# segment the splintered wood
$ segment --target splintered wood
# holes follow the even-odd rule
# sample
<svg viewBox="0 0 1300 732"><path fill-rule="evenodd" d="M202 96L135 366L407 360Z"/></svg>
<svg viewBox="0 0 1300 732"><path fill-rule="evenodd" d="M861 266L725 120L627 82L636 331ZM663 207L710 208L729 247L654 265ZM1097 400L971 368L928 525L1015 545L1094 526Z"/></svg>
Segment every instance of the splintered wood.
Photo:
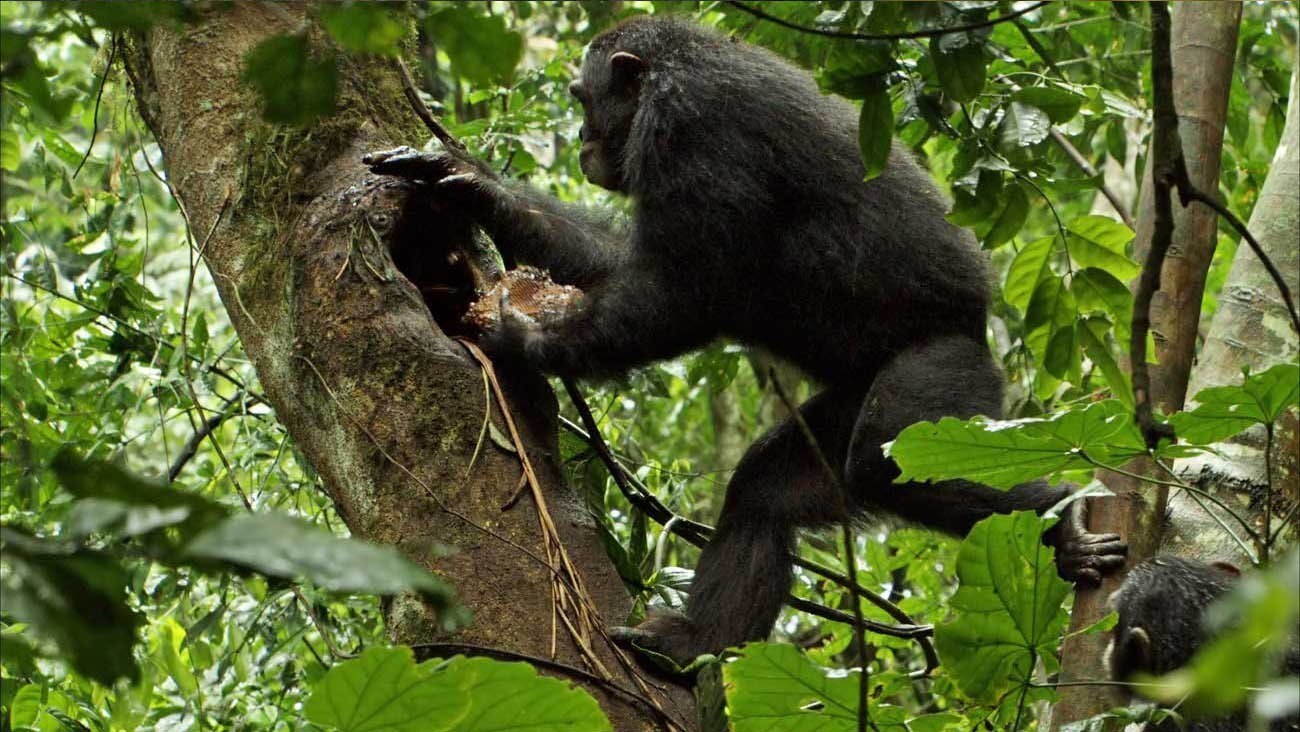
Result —
<svg viewBox="0 0 1300 732"><path fill-rule="evenodd" d="M522 266L516 269L505 272L501 279L470 306L463 319L464 323L478 332L490 331L500 320L500 304L502 291L509 292L509 305L520 313L540 322L545 322L561 316L566 309L579 302L584 294L575 287L554 283L546 272L530 266Z"/></svg>

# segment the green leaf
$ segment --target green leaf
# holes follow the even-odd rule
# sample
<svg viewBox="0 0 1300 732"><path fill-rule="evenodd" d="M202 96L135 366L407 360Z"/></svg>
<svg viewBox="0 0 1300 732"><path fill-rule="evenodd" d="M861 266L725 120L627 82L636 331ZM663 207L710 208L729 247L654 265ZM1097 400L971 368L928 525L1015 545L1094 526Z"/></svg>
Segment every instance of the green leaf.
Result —
<svg viewBox="0 0 1300 732"><path fill-rule="evenodd" d="M894 44L881 40L849 44L837 44L832 47L818 74L818 82L825 91L850 99L862 99L878 90L884 75L898 67L893 57Z"/></svg>
<svg viewBox="0 0 1300 732"><path fill-rule="evenodd" d="M447 674L430 674L415 664L412 651L407 647L388 648L372 647L363 652L360 657L335 665L316 685L304 708L305 717L315 724L342 732L429 732L433 730L449 730L466 715L471 703L467 692L469 679Z"/></svg>
<svg viewBox="0 0 1300 732"><path fill-rule="evenodd" d="M965 34L952 33L931 38L930 52L941 86L950 99L960 103L969 102L975 99L983 89L985 83L986 63L982 44L974 42Z"/></svg>
<svg viewBox="0 0 1300 732"><path fill-rule="evenodd" d="M455 657L447 661L437 660L415 665L410 648L372 648L359 657L334 666L313 690L304 710L309 722L342 732L545 732L576 730L599 732L612 729L593 697L567 682L541 676L528 664L499 662L491 659Z"/></svg>
<svg viewBox="0 0 1300 732"><path fill-rule="evenodd" d="M1070 289L1080 313L1103 313L1109 315L1116 326L1116 335L1121 343L1127 343L1131 325L1133 300L1131 291L1122 282L1109 272L1103 269L1090 267L1076 271L1071 278Z"/></svg>
<svg viewBox="0 0 1300 732"><path fill-rule="evenodd" d="M65 446L56 454L51 466L60 483L82 503L89 499L98 499L81 508L74 508L68 529L73 536L83 537L94 532L120 531L129 536L139 536L161 526L181 525L181 533L187 537L223 518L228 513L226 508L203 497L131 475L121 468L108 462L87 460L77 456L74 450Z"/></svg>
<svg viewBox="0 0 1300 732"><path fill-rule="evenodd" d="M946 670L964 694L976 700L993 701L1011 685L1030 681L1034 663L1039 659L1050 660L1069 622L1064 602L1072 587L1057 576L1053 550L1041 542L1042 533L1055 522L1028 512L1016 512L1009 515L995 515L978 522L962 543L956 563L959 588L950 602L956 618L935 628L935 644Z"/></svg>
<svg viewBox="0 0 1300 732"><path fill-rule="evenodd" d="M1057 87L1040 86L1020 89L1011 95L1011 99L1026 105L1030 105L1045 112L1052 124L1062 124L1073 118L1086 100L1085 96Z"/></svg>
<svg viewBox="0 0 1300 732"><path fill-rule="evenodd" d="M1029 199L1024 189L1018 182L1006 189L1006 204L991 228L984 238L983 244L986 249L993 249L1011 240L1022 228L1027 218L1029 210Z"/></svg>
<svg viewBox="0 0 1300 732"><path fill-rule="evenodd" d="M130 2L76 2L73 7L90 18L97 25L109 31L140 31L147 30L156 22L166 20L174 20L194 13L182 3L168 2L134 1Z"/></svg>
<svg viewBox="0 0 1300 732"><path fill-rule="evenodd" d="M78 550L64 543L38 538L12 527L0 527L0 548L5 558L4 570L0 576L0 612L29 624L41 635L51 640L74 669L85 676L110 686L119 678L139 679L139 670L131 653L140 617L125 604L125 592L129 579L116 561L98 554Z"/></svg>
<svg viewBox="0 0 1300 732"><path fill-rule="evenodd" d="M304 125L333 112L337 85L337 71L334 57L326 55L320 58L313 58L308 40L303 35L279 35L263 41L245 55L242 79L258 91L264 103L263 115L268 121L287 124Z"/></svg>
<svg viewBox="0 0 1300 732"><path fill-rule="evenodd" d="M884 170L890 154L892 145L894 123L890 96L884 86L878 83L879 88L867 94L863 99L858 132L859 151L865 168L865 180L870 180L880 175Z"/></svg>
<svg viewBox="0 0 1300 732"><path fill-rule="evenodd" d="M17 133L13 130L7 128L0 131L0 168L10 171L16 171L21 161L21 147Z"/></svg>
<svg viewBox="0 0 1300 732"><path fill-rule="evenodd" d="M1245 375L1242 385L1213 387L1198 392L1194 400L1198 405L1194 410L1174 414L1170 419L1180 439L1195 444L1211 444L1228 438L1256 424L1268 424L1277 420L1284 412L1300 403L1300 364L1278 364L1261 373Z"/></svg>
<svg viewBox="0 0 1300 732"><path fill-rule="evenodd" d="M584 690L564 681L537 675L536 669L525 663L508 663L485 658L455 657L446 661L432 661L421 664L420 669L429 669L435 675L444 674L454 679L466 690L471 704L465 714L448 732L567 732L571 730L589 730L593 732L603 732L613 729L594 698Z"/></svg>
<svg viewBox="0 0 1300 732"><path fill-rule="evenodd" d="M1000 143L1005 150L1013 151L1017 148L1031 147L1046 139L1051 127L1051 123L1046 113L1036 107L1012 101L1008 106L1000 127Z"/></svg>
<svg viewBox="0 0 1300 732"><path fill-rule="evenodd" d="M334 39L348 50L386 55L396 55L399 50L399 43L406 34L406 26L396 18L390 7L380 3L358 2L349 2L340 4L328 4L320 7L322 23Z"/></svg>
<svg viewBox="0 0 1300 732"><path fill-rule="evenodd" d="M1022 311L1027 311L1032 295L1042 281L1048 278L1056 278L1050 267L1050 261L1055 248L1056 236L1046 236L1031 242L1019 251L1008 270L1003 295L1007 303L1016 307Z"/></svg>
<svg viewBox="0 0 1300 732"><path fill-rule="evenodd" d="M1120 366L1107 341L1106 334L1111 325L1104 318L1093 317L1081 320L1076 328L1078 341L1090 360L1102 371L1112 395L1119 400L1127 409L1132 409L1134 404L1131 383L1128 375Z"/></svg>
<svg viewBox="0 0 1300 732"><path fill-rule="evenodd" d="M331 591L388 595L410 590L420 592L438 608L449 608L452 601L452 590L445 583L392 549L337 536L324 529L286 515L268 513L236 515L221 522L193 539L185 548L184 557L195 560L223 562L246 568L264 575L294 580L304 579Z"/></svg>
<svg viewBox="0 0 1300 732"><path fill-rule="evenodd" d="M1068 470L1086 470L1093 467L1083 454L1103 463L1117 465L1145 452L1143 441L1133 422L1133 414L1116 400L1108 400L1058 413L1049 417L1000 421L977 417L965 421L947 417L937 423L919 422L903 430L895 440L885 446L886 453L896 461L902 473L895 481L966 479L999 488L1009 488L1024 482Z"/></svg>
<svg viewBox="0 0 1300 732"><path fill-rule="evenodd" d="M765 732L776 729L792 732L850 731L856 729L858 684L857 671L834 674L816 665L792 646L772 643L750 643L740 649L740 657L722 666L727 693L728 715L736 732Z"/></svg>
<svg viewBox="0 0 1300 732"><path fill-rule="evenodd" d="M986 220L997 207L1002 186L1002 175L991 170L981 170L978 175L978 181L973 195L960 187L955 189L955 207L945 218L948 222L958 226L971 226Z"/></svg>
<svg viewBox="0 0 1300 732"><path fill-rule="evenodd" d="M477 85L508 84L522 56L524 43L521 33L508 30L503 17L483 14L475 7L456 5L439 7L444 8L430 15L427 22L429 34L450 59L452 72Z"/></svg>
<svg viewBox="0 0 1300 732"><path fill-rule="evenodd" d="M1126 255L1126 247L1134 236L1133 231L1123 224L1101 215L1086 215L1071 221L1067 227L1069 232L1068 245L1071 258L1083 267L1097 267L1109 273L1121 281L1129 281L1139 273L1141 267Z"/></svg>

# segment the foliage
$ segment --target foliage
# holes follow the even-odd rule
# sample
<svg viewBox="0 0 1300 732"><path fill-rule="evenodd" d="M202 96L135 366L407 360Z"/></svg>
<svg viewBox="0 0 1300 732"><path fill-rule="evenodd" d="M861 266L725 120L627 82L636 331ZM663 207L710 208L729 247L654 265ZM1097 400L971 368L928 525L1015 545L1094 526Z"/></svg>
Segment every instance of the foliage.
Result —
<svg viewBox="0 0 1300 732"><path fill-rule="evenodd" d="M388 731L397 732L492 732L500 730L543 732L578 729L597 732L611 727L591 695L564 682L540 676L527 664L457 656L446 660L436 659L417 665L409 648L370 648L358 658L336 665L315 687L305 709L307 718L324 728L348 732ZM510 704L500 703L508 696Z"/></svg>
<svg viewBox="0 0 1300 732"><path fill-rule="evenodd" d="M207 272L194 266L186 221L172 196L113 49L130 31L205 22L191 3L0 3L0 277L0 468L4 598L0 611L0 724L12 729L363 728L367 709L395 729L417 712L449 729L498 729L528 699L532 729L606 725L590 696L522 666L479 658L415 663L407 650L385 648L376 595L418 587L445 604L446 588L393 555L331 538L344 532L322 487L266 403ZM1145 93L1149 33L1144 9L1134 4L1051 3L1009 22L929 38L852 41L821 36L761 20L728 3L417 3L413 8L350 1L313 7L314 27L275 37L236 60L269 121L302 126L332 113L340 65L368 56L407 58L448 129L497 166L571 201L622 206L582 183L575 143L579 113L566 88L588 39L628 14L684 12L808 67L824 88L861 103L859 147L869 175L878 170L895 138L921 158L955 201L949 220L974 229L999 273L990 342L1010 381L1007 420L942 420L905 429L889 450L909 479L979 479L1005 488L1040 476L1083 481L1146 451L1130 419L1133 399L1123 368L1132 304L1132 233L1096 195L1103 178L1082 171L1058 140L1068 140L1132 209L1148 133ZM869 659L854 658L847 626L787 610L771 644L750 644L724 666L728 710L736 729L853 728L857 674L864 667L872 682L870 709L878 729L1029 728L1035 702L1052 697L1032 668L1053 668L1067 593L1052 572L1037 518L992 518L963 542L876 522L859 532L860 580L921 622L935 623L943 665L927 683L905 677L924 661L913 641L870 634ZM763 355L721 344L587 391L607 441L645 487L678 515L712 520L740 448L784 415L774 377L801 399L816 387ZM1220 198L1244 219L1254 203L1282 130L1296 17L1294 5L1245 7L1224 148ZM587 444L566 432L561 452L618 570L638 600L680 604L697 552L627 503ZM1160 460L1208 450L1222 438L1285 418L1296 403L1297 366L1290 363L1196 395L1197 407L1168 417L1182 442L1159 448ZM975 24L1027 6L1006 2L746 3L805 29L878 35ZM1232 639L1207 648L1177 684L1207 710L1238 704L1241 697L1215 697L1205 680L1267 663L1256 630L1295 615L1270 574L1238 592ZM799 568L793 594L836 609L851 601L843 587ZM799 540L800 556L842 573L834 538L812 532ZM1223 234L1205 295L1205 317L1212 313L1236 243ZM406 683L414 708L388 702ZM880 623L894 620L870 604L862 612ZM1124 710L1111 720L1161 713Z"/></svg>

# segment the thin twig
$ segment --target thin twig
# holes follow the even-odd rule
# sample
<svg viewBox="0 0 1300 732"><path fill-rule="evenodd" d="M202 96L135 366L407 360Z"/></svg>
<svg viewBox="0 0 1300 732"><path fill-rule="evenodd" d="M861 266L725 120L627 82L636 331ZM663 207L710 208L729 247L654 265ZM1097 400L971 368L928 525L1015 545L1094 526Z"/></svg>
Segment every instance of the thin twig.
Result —
<svg viewBox="0 0 1300 732"><path fill-rule="evenodd" d="M1292 329L1300 334L1300 317L1291 292L1281 273L1265 252L1262 246L1245 225L1234 213L1214 197L1198 189L1187 180L1178 180L1180 192L1190 201L1198 201L1210 208L1227 221L1242 237L1264 266L1277 287L1282 300L1290 315Z"/></svg>
<svg viewBox="0 0 1300 732"><path fill-rule="evenodd" d="M469 153L465 145L451 134L432 113L420 97L416 85L408 68L399 57L396 62L404 94L413 110L428 129L443 145L447 149L462 157L467 157Z"/></svg>
<svg viewBox="0 0 1300 732"><path fill-rule="evenodd" d="M254 398L246 397L242 392L238 392L227 400L225 408L214 413L192 434L176 457L171 463L166 475L168 483L175 481L187 463L194 457L201 442L220 426L227 419L247 409L257 402Z"/></svg>
<svg viewBox="0 0 1300 732"><path fill-rule="evenodd" d="M670 533L698 548L704 548L713 532L713 527L676 514L645 488L613 454L599 435L598 427L584 396L575 388L569 395L588 430L562 417L561 424L591 447L601 458L625 498L635 507ZM910 673L913 678L925 677L939 666L939 658L930 639L933 634L933 625L918 623L894 603L861 585L855 587L861 596L897 620L901 625L892 625L864 620L862 628L878 634L917 641L926 660L926 668ZM833 621L853 625L856 621L846 613L791 595L784 600L788 606L814 616ZM847 576L791 552L791 559L795 565L848 589L854 587Z"/></svg>
<svg viewBox="0 0 1300 732"><path fill-rule="evenodd" d="M1099 176L1099 172L1065 136L1054 127L1049 129L1050 136L1088 177L1095 178ZM1097 185L1100 191L1123 221L1131 229L1135 229L1136 225L1132 215L1117 194L1101 180Z"/></svg>
<svg viewBox="0 0 1300 732"><path fill-rule="evenodd" d="M106 85L108 76L113 66L117 51L117 39L115 36L110 43L110 54L104 70L96 97L92 118L92 129L90 139L85 152L71 177L75 179L89 158L96 140L98 129L98 118L102 96Z"/></svg>
<svg viewBox="0 0 1300 732"><path fill-rule="evenodd" d="M1049 0L1044 0L1021 10L986 20L953 27L888 34L871 34L832 30L800 25L735 0L726 0L726 3L756 17L796 31L820 36L847 40L870 41L886 41L927 38L980 29L1011 21L1049 4Z"/></svg>
<svg viewBox="0 0 1300 732"><path fill-rule="evenodd" d="M830 483L838 504L845 561L850 585L849 590L855 624L853 631L855 651L861 664L858 688L857 732L865 732L868 726L876 728L871 720L867 700L869 684L869 660L867 656L864 631L864 620L858 587L855 548L847 490L840 478L839 472L832 467L818 441L798 407L790 398L773 368L771 375L771 383L805 439Z"/></svg>

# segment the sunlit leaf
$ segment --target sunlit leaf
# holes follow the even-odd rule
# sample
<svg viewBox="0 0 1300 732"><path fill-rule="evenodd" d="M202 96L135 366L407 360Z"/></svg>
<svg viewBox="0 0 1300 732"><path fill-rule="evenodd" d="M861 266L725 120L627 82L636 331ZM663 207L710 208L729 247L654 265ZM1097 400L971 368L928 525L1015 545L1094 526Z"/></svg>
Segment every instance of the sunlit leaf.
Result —
<svg viewBox="0 0 1300 732"><path fill-rule="evenodd" d="M1051 660L1070 618L1063 604L1072 587L1057 575L1053 550L1041 541L1042 534L1053 523L1030 512L1016 512L1009 515L994 515L977 523L963 542L957 560L958 590L950 602L956 618L935 628L935 644L946 670L964 694L977 700L992 701L1010 685L1029 682L1036 660Z"/></svg>
<svg viewBox="0 0 1300 732"><path fill-rule="evenodd" d="M903 471L896 481L966 479L1001 488L1008 488L1036 478L1053 475L1066 470L1087 470L1093 465L1086 457L1107 464L1118 465L1145 452L1144 443L1133 421L1133 415L1118 401L1108 400L1058 413L1047 418L1029 418L1017 420L989 420L980 416L964 421L949 417L936 423L920 422L904 429L894 441L886 444L886 451Z"/></svg>
<svg viewBox="0 0 1300 732"><path fill-rule="evenodd" d="M1180 439L1197 444L1211 444L1228 438L1256 424L1267 424L1273 422L1284 412L1300 404L1300 364L1278 364L1260 373L1247 375L1241 385L1211 387L1197 393L1194 400L1198 405L1193 410L1174 414L1170 419Z"/></svg>

